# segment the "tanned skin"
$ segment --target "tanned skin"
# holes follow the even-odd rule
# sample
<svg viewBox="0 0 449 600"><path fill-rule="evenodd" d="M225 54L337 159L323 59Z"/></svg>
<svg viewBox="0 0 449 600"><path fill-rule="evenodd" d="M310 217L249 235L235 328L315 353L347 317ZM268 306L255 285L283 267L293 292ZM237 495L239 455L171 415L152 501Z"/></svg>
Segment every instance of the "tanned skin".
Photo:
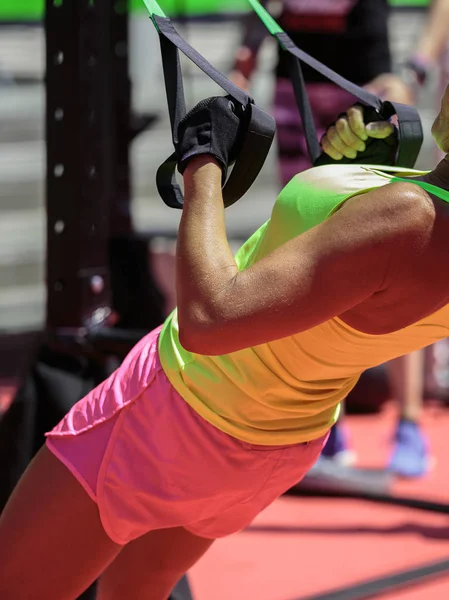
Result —
<svg viewBox="0 0 449 600"><path fill-rule="evenodd" d="M449 205L411 183L399 182L387 185L349 200L329 219L280 247L244 271L239 272L227 240L221 186L221 170L212 157L205 155L192 159L185 172L185 203L179 231L177 253L177 285L180 339L185 348L194 352L211 355L228 353L301 332L336 316L358 330L372 334L385 334L410 325L435 312L449 302L449 279L441 276L441 266L449 262ZM447 123L449 96L447 89L442 100L442 108L431 131L443 152L449 147ZM445 189L449 189L449 163L445 159L423 179ZM331 133L341 139L343 130L340 123Z"/></svg>

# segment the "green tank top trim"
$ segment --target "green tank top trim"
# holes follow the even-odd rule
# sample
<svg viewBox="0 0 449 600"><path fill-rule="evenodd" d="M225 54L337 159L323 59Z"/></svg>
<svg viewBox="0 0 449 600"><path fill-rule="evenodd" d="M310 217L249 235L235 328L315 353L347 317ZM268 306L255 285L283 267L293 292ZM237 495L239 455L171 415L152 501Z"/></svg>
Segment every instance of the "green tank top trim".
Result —
<svg viewBox="0 0 449 600"><path fill-rule="evenodd" d="M391 182L405 181L417 185L426 191L438 197L449 204L449 191L443 189L430 183L424 182L417 180L413 180L408 178L394 177Z"/></svg>

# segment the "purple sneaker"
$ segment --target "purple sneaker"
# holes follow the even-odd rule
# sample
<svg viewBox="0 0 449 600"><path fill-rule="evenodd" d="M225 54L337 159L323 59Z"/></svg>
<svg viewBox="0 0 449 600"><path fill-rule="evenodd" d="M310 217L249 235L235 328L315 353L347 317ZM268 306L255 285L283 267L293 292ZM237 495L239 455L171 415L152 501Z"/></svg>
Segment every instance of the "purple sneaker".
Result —
<svg viewBox="0 0 449 600"><path fill-rule="evenodd" d="M418 478L426 475L430 468L429 447L427 440L418 424L412 421L401 419L398 424L394 441L394 447L388 468L393 473L398 476L406 478Z"/></svg>
<svg viewBox="0 0 449 600"><path fill-rule="evenodd" d="M349 467L354 465L356 458L355 453L349 449L349 436L345 426L337 423L332 428L327 442L321 453L321 457L327 460L331 460L342 466Z"/></svg>

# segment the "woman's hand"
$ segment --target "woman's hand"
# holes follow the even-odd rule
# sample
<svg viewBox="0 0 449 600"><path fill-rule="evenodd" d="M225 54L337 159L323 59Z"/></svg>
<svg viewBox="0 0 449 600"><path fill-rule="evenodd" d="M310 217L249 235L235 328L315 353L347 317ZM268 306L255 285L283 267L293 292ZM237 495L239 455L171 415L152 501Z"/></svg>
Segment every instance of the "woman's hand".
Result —
<svg viewBox="0 0 449 600"><path fill-rule="evenodd" d="M360 105L356 105L347 110L346 115L338 119L335 124L328 128L321 141L321 145L324 152L332 159L338 161L345 157L349 159L356 159L358 155L364 153L366 149L366 141L370 138L380 140L385 140L394 133L395 129L394 125L388 121L376 121L366 124L364 122L364 108Z"/></svg>
<svg viewBox="0 0 449 600"><path fill-rule="evenodd" d="M225 181L228 167L238 156L242 141L242 133L244 129L244 124L235 111L235 105L230 97L217 96L202 100L191 110L186 114L179 124L177 134L178 169L182 174L193 157L204 154L213 155L223 170L223 177Z"/></svg>

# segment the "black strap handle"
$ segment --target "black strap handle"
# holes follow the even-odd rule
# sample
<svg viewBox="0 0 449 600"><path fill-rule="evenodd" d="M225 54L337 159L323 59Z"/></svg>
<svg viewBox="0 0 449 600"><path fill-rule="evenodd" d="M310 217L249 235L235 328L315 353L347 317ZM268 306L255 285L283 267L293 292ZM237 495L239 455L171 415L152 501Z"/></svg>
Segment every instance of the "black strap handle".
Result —
<svg viewBox="0 0 449 600"><path fill-rule="evenodd" d="M229 206L238 200L252 185L263 165L274 137L275 125L273 118L254 104L254 100L240 88L234 84L222 73L214 67L182 38L168 18L152 15L160 36L164 76L171 126L173 143L177 145L177 132L179 123L186 113L186 108L182 72L179 57L179 50L234 99L243 111L247 111L248 130L242 147L241 156L246 156L246 160L237 161L223 189L224 206ZM174 208L183 208L183 194L176 180L177 156L175 151L158 169L156 179L158 192L167 205Z"/></svg>
<svg viewBox="0 0 449 600"><path fill-rule="evenodd" d="M321 149L316 130L301 67L302 61L331 81L357 98L365 105L375 109L384 120L396 115L398 120L399 144L395 164L402 167L410 168L414 166L423 141L423 133L420 116L417 110L410 106L392 102L383 102L380 98L341 76L297 47L286 33L282 32L275 35L281 47L291 55L291 72L294 91L303 124L307 145L312 163L315 164L321 154Z"/></svg>

